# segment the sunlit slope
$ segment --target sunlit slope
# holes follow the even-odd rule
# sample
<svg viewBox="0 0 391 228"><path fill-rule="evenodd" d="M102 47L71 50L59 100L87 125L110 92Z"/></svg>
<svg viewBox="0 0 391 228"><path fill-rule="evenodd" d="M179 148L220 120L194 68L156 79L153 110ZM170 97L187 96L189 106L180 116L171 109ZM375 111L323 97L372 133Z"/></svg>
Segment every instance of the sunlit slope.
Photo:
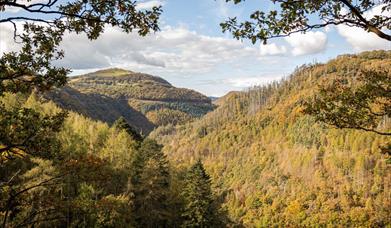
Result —
<svg viewBox="0 0 391 228"><path fill-rule="evenodd" d="M196 122L176 127L161 127L150 135L165 144L165 151L178 167L186 166L200 157L205 163L214 180L214 184L219 191L232 218L250 227L257 226L269 227L273 225L288 226L368 226L377 227L391 224L391 166L386 164L385 155L381 153L379 148L391 139L390 138L356 130L342 130L316 123L312 117L302 114L301 101L308 98L317 92L318 85L326 84L339 77L353 77L359 69L381 68L391 70L391 51L376 51L353 55L343 55L327 63L300 67L287 79L264 87L254 88L244 93L233 93L219 103L219 107ZM390 118L385 118L381 127L386 129L391 126Z"/></svg>

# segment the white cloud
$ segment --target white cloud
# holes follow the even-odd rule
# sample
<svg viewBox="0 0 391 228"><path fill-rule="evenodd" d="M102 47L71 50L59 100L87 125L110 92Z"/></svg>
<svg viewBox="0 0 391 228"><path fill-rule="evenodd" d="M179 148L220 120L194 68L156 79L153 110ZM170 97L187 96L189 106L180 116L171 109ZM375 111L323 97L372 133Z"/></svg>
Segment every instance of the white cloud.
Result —
<svg viewBox="0 0 391 228"><path fill-rule="evenodd" d="M381 38L376 35L372 33L369 33L359 28L344 26L346 25L341 25L336 27L340 35L344 37L352 46L356 51L372 50L383 49L391 49L391 42Z"/></svg>
<svg viewBox="0 0 391 228"><path fill-rule="evenodd" d="M344 25L338 25L337 28L338 33L347 40L347 42L351 44L353 48L357 51L373 50L382 49L391 49L391 42L386 40L379 37L373 33L370 33L360 28L356 27L351 27ZM382 5L376 7L370 11L364 14L365 18L369 19L377 15L382 15L387 17L391 17L391 11L382 12ZM391 30L383 30L389 33Z"/></svg>
<svg viewBox="0 0 391 228"><path fill-rule="evenodd" d="M225 83L230 85L234 87L241 88L247 88L252 86L265 85L273 81L278 80L282 78L282 76L262 76L260 77L251 77L233 78L225 80Z"/></svg>
<svg viewBox="0 0 391 228"><path fill-rule="evenodd" d="M262 56L266 56L271 55L269 56L278 55L282 55L287 53L287 48L284 46L278 46L274 43L270 44L262 45L260 47L260 55Z"/></svg>
<svg viewBox="0 0 391 228"><path fill-rule="evenodd" d="M284 39L293 47L292 54L295 56L305 55L309 54L313 54L321 52L326 48L327 42L327 35L324 33L319 31L313 32L311 31L304 34L300 33L296 33L289 36Z"/></svg>
<svg viewBox="0 0 391 228"><path fill-rule="evenodd" d="M201 35L195 32L182 27L175 28L167 26L162 28L162 31L143 37L138 36L137 33L127 34L115 28L107 28L98 40L92 41L88 40L85 35L66 34L60 47L65 51L65 58L56 63L59 65L64 66L74 69L90 69L110 67L122 67L139 71L158 71L173 72L179 73L184 72L208 72L222 64L228 64L236 62L244 58L257 56L258 50L255 46L247 47L241 42L233 39ZM1 52L8 51L15 47L15 43L12 40L12 29L5 30L1 29Z"/></svg>
<svg viewBox="0 0 391 228"><path fill-rule="evenodd" d="M158 6L162 6L166 3L162 0L148 0L150 1L146 1L138 3L137 2L136 9L139 10L144 10L151 9L156 6L156 7Z"/></svg>
<svg viewBox="0 0 391 228"><path fill-rule="evenodd" d="M10 23L1 23L0 26L0 55L1 57L3 53L7 52L16 51L19 49L20 45L16 44L13 38L14 28L12 24ZM22 24L20 23L16 23L16 24L18 31L21 31L22 29Z"/></svg>
<svg viewBox="0 0 391 228"><path fill-rule="evenodd" d="M0 24L0 57L3 53L11 51L9 50L10 40L11 42L10 36L12 36L12 30L6 26Z"/></svg>

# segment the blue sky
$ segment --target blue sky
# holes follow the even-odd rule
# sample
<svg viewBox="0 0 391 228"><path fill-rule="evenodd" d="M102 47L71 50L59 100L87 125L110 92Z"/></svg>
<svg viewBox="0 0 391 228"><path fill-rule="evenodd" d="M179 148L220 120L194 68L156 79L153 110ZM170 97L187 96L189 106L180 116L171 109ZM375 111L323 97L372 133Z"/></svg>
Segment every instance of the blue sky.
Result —
<svg viewBox="0 0 391 228"><path fill-rule="evenodd" d="M367 50L384 49L391 49L390 43L362 30L343 26L327 28L305 34L298 34L291 37L272 40L265 46L259 44L253 45L246 41L237 41L228 34L222 34L219 24L229 16L235 16L244 19L255 9L262 9L267 10L274 6L269 1L259 0L247 0L242 4L236 5L220 0L144 0L139 2L140 9L159 4L163 5L163 13L161 19L160 32L141 38L134 34L124 34L114 28L108 28L102 36L96 41L91 42L82 35L67 34L62 45L67 57L57 64L73 68L73 75L111 67L119 67L134 71L148 73L163 77L177 87L191 88L210 96L220 96L232 90L242 90L249 86L267 83L273 80L277 80L290 74L294 68L303 64L317 62L325 62L341 54L350 53L355 53ZM2 25L0 32L0 53L15 49L15 45L9 40L11 28ZM8 10L6 14L19 14L24 13Z"/></svg>

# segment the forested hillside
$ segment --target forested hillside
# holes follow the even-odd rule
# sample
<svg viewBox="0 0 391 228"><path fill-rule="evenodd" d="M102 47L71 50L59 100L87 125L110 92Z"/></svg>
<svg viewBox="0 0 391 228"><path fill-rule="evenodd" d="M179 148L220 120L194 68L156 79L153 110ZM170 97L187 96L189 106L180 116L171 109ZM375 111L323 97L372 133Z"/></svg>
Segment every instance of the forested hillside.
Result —
<svg viewBox="0 0 391 228"><path fill-rule="evenodd" d="M0 125L5 127L1 134L1 185L0 217L5 227L18 227L32 225L43 227L53 227L65 225L69 227L240 227L301 226L386 227L391 224L391 176L390 155L384 152L385 146L391 144L390 137L360 130L337 129L315 121L314 117L303 114L303 104L319 91L317 89L338 79L354 86L358 79L356 75L361 69L391 70L391 52L378 51L341 56L325 64L301 66L288 78L265 86L252 88L244 92L234 92L217 100L218 108L201 118L185 124L175 126L170 123L160 127L145 138L124 117L116 119L112 125L72 112L67 113L53 102L44 99L38 94L4 93L0 100L0 109L3 116L0 120ZM74 97L74 88L64 88L62 92L71 90L68 101L92 103L82 107L100 108L109 115L124 115L103 106L116 104L117 100L108 96L87 93ZM390 119L384 116L377 129L388 133L391 128ZM138 118L130 113L129 118Z"/></svg>
<svg viewBox="0 0 391 228"><path fill-rule="evenodd" d="M200 1L132 0L23 0L0 0L0 227L82 227L135 227L139 228L172 227L380 227L391 228L391 0L325 1L270 0L258 5L244 0ZM258 81L252 74L286 75L286 70L315 58L324 59L344 53L378 49L364 53L342 55L325 63L314 63L298 67L287 78L243 91L233 91L220 98L205 96L191 89L176 88L161 77L116 68L70 77L72 70L79 69L88 71L106 66L128 66L173 76L186 73L187 85L213 94Z"/></svg>
<svg viewBox="0 0 391 228"><path fill-rule="evenodd" d="M116 120L121 117L125 118L130 124L144 134L148 134L155 126L141 113L130 106L126 100L115 99L98 93L83 93L71 87L67 86L57 90L53 90L47 93L46 97L53 101L65 109L75 111L87 117L112 124Z"/></svg>
<svg viewBox="0 0 391 228"><path fill-rule="evenodd" d="M84 75L69 78L68 87L52 91L46 95L63 108L69 109L85 115L94 119L112 123L122 115L132 125L147 134L156 126L163 126L169 124L175 124L187 122L194 118L200 117L214 109L209 98L195 91L188 89L174 87L164 79L146 74L133 72L120 69L107 69Z"/></svg>
<svg viewBox="0 0 391 228"><path fill-rule="evenodd" d="M177 127L170 126L160 127L149 135L164 145L163 150L177 169L188 166L198 159L202 159L213 180L213 185L223 201L231 219L248 227L271 227L275 226L290 227L316 226L367 227L386 227L391 225L391 167L388 163L389 156L381 149L391 142L390 137L360 130L346 129L338 129L315 121L314 117L303 114L303 103L318 93L318 88L331 84L336 80L341 80L345 83L355 85L356 76L360 70L383 70L387 72L391 82L391 51L374 51L359 54L341 56L324 64L305 65L297 69L290 77L266 86L252 88L242 93L233 93L217 101L220 107L199 120ZM389 117L384 117L377 128L390 133L391 123Z"/></svg>
<svg viewBox="0 0 391 228"><path fill-rule="evenodd" d="M120 118L110 127L107 123L96 121L73 112L66 113L52 102L44 100L34 93L29 96L20 94L7 94L0 98L0 109L5 117L10 117L14 122L0 137L5 142L12 140L18 143L12 151L0 143L1 160L0 165L3 171L0 175L0 217L3 227L25 227L29 226L44 227L178 227L184 224L191 226L222 227L230 222L215 199L210 183L210 177L205 171L201 162L194 163L191 168L179 170L173 168L162 151L162 147L153 140L143 137L128 124L124 118ZM39 142L31 144L30 133L35 132L34 140ZM0 118L0 125L4 126L7 118ZM14 127L17 121L21 127ZM51 124L55 124L55 129L51 128ZM37 124L41 129L37 130ZM15 113L15 109L20 111Z"/></svg>

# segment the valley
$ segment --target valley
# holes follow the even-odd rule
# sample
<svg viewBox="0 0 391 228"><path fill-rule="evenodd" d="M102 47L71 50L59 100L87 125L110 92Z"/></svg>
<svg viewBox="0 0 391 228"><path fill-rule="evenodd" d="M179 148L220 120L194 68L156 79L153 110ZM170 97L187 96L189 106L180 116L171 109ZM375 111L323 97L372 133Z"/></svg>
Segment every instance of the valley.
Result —
<svg viewBox="0 0 391 228"><path fill-rule="evenodd" d="M391 228L391 0L322 1L290 0L250 1L238 0L0 0L0 228L91 228L191 228L348 227Z"/></svg>
<svg viewBox="0 0 391 228"><path fill-rule="evenodd" d="M82 215L86 226L104 218L106 222L120 226L131 222L144 226L164 223L170 226L181 224L187 218L177 211L185 211L186 197L192 197L194 186L209 186L205 189L213 214L209 223L215 226L250 227L289 226L297 227L317 225L322 226L357 226L380 227L390 224L391 188L390 156L381 149L390 144L390 137L360 130L338 128L316 121L314 117L304 113L303 102L318 94L319 87L337 80L354 78L361 69L380 69L391 70L391 51L374 51L353 55L344 55L323 64L306 65L299 67L288 77L280 81L238 92L232 92L211 102L209 98L192 90L176 88L166 81L154 76L117 69L110 69L70 78L67 86L44 94L20 95L7 94L1 101L6 110L12 110L17 107L31 108L45 115L68 111L63 125L49 142L54 146L46 148L56 152L57 160L51 161L41 155L25 162L36 165L20 182L29 187L36 178L45 180L67 170L71 179L66 179L57 186L45 186L41 191L56 195L58 191L67 191L68 202L62 197L42 204L59 209L56 213L63 214L69 206ZM391 120L385 116L377 128L388 132L391 128ZM197 178L191 172L204 172L204 179L194 179L194 184L191 178ZM117 214L107 218L106 210L114 210ZM146 219L151 213L155 216L153 220ZM127 202L132 202L133 206L126 206ZM29 195L40 194L38 190Z"/></svg>

